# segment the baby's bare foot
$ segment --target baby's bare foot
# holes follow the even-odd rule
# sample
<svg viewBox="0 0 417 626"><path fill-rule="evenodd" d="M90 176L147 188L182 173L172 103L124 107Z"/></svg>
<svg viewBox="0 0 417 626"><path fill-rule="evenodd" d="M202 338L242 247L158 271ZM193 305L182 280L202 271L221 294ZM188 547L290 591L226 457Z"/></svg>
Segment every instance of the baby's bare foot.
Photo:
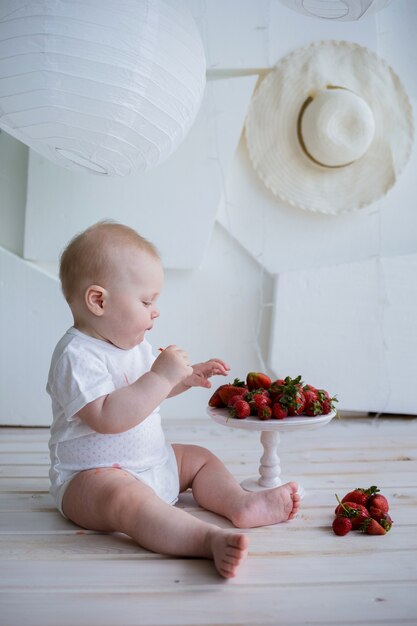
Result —
<svg viewBox="0 0 417 626"><path fill-rule="evenodd" d="M242 528L249 528L279 523L293 519L297 515L300 504L300 497L297 492L298 488L298 484L294 482L290 482L278 487L258 492L245 492L237 507L236 512L232 520L235 526Z"/></svg>
<svg viewBox="0 0 417 626"><path fill-rule="evenodd" d="M220 575L226 578L230 578L236 575L237 570L247 555L249 541L246 535L233 533L219 529L219 531L214 532L211 538L211 546L212 554L215 566Z"/></svg>

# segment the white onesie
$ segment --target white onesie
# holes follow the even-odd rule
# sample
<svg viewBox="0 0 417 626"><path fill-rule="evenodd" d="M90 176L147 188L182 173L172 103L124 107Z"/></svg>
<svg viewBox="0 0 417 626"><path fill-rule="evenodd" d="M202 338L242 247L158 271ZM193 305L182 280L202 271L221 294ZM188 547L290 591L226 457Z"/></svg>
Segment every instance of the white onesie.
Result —
<svg viewBox="0 0 417 626"><path fill-rule="evenodd" d="M178 470L174 452L171 445L165 441L158 407L143 421L133 428L119 434L99 434L81 421L77 414L86 404L123 386L130 384L150 369L155 359L152 353L150 344L145 340L137 346L129 350L122 350L104 341L89 336L71 327L58 343L52 357L47 386L47 390L52 400L53 420L49 443L51 466L49 474L51 483L50 491L58 509L62 514L62 499L71 479L79 472L88 469L107 467L121 468L147 484L166 502L173 504L178 500L179 486Z"/></svg>

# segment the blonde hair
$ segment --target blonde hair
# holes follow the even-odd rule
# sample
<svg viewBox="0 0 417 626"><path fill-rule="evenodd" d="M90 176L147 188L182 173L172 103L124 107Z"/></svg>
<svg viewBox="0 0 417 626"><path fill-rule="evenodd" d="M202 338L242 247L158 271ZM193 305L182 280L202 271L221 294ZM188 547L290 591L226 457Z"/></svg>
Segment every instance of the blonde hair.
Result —
<svg viewBox="0 0 417 626"><path fill-rule="evenodd" d="M69 304L75 297L80 296L87 287L92 284L101 284L103 279L108 273L112 265L111 253L115 248L128 246L146 251L155 258L160 259L158 251L154 245L131 228L127 226L111 221L105 220L91 226L73 238L61 254L59 275L64 296Z"/></svg>

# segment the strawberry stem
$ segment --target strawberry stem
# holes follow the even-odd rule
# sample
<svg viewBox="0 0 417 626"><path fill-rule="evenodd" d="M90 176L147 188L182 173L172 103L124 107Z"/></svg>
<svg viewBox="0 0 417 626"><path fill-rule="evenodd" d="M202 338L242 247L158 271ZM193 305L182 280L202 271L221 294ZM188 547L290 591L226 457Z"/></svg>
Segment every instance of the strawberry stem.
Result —
<svg viewBox="0 0 417 626"><path fill-rule="evenodd" d="M341 501L338 495L336 493L335 496L339 504L344 510L348 515L349 513L349 511L347 507Z"/></svg>

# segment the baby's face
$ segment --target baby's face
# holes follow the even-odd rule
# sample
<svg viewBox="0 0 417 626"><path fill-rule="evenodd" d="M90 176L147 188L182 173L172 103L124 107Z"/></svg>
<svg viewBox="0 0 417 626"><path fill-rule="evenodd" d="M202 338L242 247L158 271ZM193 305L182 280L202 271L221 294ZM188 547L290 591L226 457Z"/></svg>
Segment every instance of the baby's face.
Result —
<svg viewBox="0 0 417 626"><path fill-rule="evenodd" d="M105 339L121 349L129 349L142 342L146 332L152 328L155 318L160 315L156 305L163 284L163 269L160 261L149 253L139 249L132 248L114 251L114 269L106 284L107 295L104 314L101 320L101 331Z"/></svg>

